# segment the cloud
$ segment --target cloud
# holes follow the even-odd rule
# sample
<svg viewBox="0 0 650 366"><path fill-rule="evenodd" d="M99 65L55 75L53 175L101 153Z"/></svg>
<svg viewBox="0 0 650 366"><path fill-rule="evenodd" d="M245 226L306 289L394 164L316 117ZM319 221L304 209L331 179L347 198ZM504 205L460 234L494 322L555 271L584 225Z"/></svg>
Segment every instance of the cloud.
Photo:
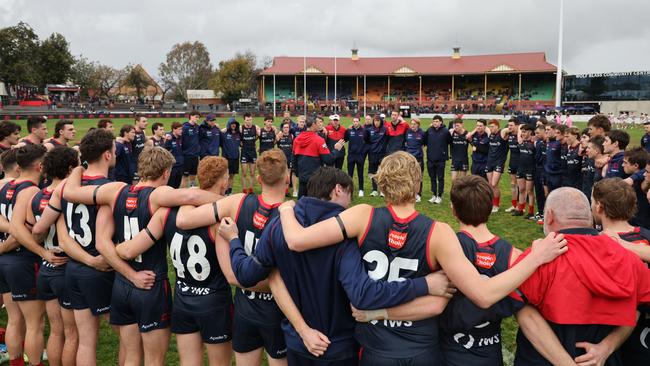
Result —
<svg viewBox="0 0 650 366"><path fill-rule="evenodd" d="M53 32L60 32L70 41L72 52L117 67L122 67L129 63L141 63L153 74L157 74L157 68L175 43L198 40L207 45L214 65L240 51L250 50L260 56L301 55L347 57L354 41L359 46L361 56L449 55L453 45L461 45L463 54L480 54L545 51L549 62L556 64L559 1L514 0L474 1L467 0L445 1L414 0L397 2L393 0L361 1L330 0L326 2L249 0L206 2L193 0L173 1L123 1L98 2L73 0L45 1L0 0L0 26L10 26L22 20L30 24L43 39ZM650 10L650 2L629 0L609 1L570 0L565 2L564 69L570 73L620 71L647 69L647 61L650 57L650 23L643 18Z"/></svg>

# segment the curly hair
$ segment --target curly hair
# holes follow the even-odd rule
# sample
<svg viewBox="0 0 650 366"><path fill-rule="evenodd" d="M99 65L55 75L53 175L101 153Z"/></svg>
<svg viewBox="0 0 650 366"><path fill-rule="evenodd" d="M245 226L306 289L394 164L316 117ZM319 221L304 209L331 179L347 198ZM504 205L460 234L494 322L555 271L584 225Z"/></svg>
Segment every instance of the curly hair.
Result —
<svg viewBox="0 0 650 366"><path fill-rule="evenodd" d="M385 201L389 204L399 204L411 202L415 202L416 193L418 192L420 183L422 179L422 174L418 161L410 154L403 151L399 151L385 157L380 164L378 171L374 178L380 190L385 196Z"/></svg>

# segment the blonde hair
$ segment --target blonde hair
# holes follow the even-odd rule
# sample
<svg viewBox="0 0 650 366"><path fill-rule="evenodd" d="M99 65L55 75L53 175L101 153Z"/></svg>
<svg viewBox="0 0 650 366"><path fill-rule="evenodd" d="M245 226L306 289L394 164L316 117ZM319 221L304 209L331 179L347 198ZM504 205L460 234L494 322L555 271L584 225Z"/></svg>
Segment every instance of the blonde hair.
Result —
<svg viewBox="0 0 650 366"><path fill-rule="evenodd" d="M380 164L378 171L374 178L380 190L385 196L385 201L389 204L401 204L415 201L416 194L419 188L419 185L422 179L422 175L419 164L415 158L409 153L403 151L399 151L385 157Z"/></svg>
<svg viewBox="0 0 650 366"><path fill-rule="evenodd" d="M212 187L222 178L228 173L228 160L222 157L213 156L203 157L199 163L197 170L197 177L199 181L199 185L201 189L208 189Z"/></svg>
<svg viewBox="0 0 650 366"><path fill-rule="evenodd" d="M162 176L166 170L170 170L175 163L175 159L169 151L161 147L156 147L146 146L140 154L138 160L138 174L141 180L146 181L151 181L156 180Z"/></svg>
<svg viewBox="0 0 650 366"><path fill-rule="evenodd" d="M262 182L270 186L274 186L285 181L287 174L287 160L283 151L277 148L273 148L262 153L257 160L256 165Z"/></svg>

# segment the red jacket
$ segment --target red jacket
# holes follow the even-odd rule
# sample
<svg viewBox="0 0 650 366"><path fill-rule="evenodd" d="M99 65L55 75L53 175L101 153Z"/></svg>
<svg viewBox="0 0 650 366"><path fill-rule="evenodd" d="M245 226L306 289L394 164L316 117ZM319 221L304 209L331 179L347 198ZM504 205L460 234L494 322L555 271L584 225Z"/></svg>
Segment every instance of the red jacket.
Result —
<svg viewBox="0 0 650 366"><path fill-rule="evenodd" d="M650 270L640 259L607 236L589 228L561 230L568 242L568 251L551 262L538 268L519 288L528 302L537 307L545 319L558 324L593 324L623 326L636 326L636 308L639 303L650 303ZM530 253L530 248L518 258L517 263Z"/></svg>

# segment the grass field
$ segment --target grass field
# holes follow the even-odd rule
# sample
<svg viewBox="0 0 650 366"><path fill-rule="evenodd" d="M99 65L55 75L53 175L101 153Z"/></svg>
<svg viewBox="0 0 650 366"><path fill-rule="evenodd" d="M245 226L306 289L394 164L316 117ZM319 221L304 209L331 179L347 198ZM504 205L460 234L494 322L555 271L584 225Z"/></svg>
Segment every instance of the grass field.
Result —
<svg viewBox="0 0 650 366"><path fill-rule="evenodd" d="M534 222L518 217L513 217L503 211L509 204L511 198L509 182L509 178L506 174L502 179L500 185L502 192L501 212L492 215L488 224L493 233L507 240L515 246L521 249L527 248L533 240L542 236L542 228ZM449 202L450 176L449 167L447 167L445 186L445 193L442 204L436 206L425 201L431 197L429 177L424 173L424 185L422 202L415 205L420 212L438 221L449 223L455 229L459 228L451 213ZM117 364L118 338L103 321L97 355L99 365L112 365ZM502 326L503 334L502 338L506 356L510 352L514 352L517 327L516 322L511 318L505 320ZM366 177L364 189L366 197L362 198L354 197L353 203L366 203L378 206L383 204L382 198L367 196L371 191L370 182ZM97 120L84 119L75 121L78 139L86 133L90 127L96 126ZM175 340L172 336L166 364L171 365L178 365L178 357ZM643 133L642 127L636 127L628 131L631 136L630 146L637 146ZM162 122L168 130L172 122L183 121L178 119L161 119L149 118L149 126L155 122ZM132 123L132 119L113 119L117 132L123 124ZM235 180L234 192L239 192L241 188L241 182L237 176ZM6 322L6 312L0 312L0 326L4 326ZM467 130L472 130L476 122L470 120L465 122ZM343 117L342 124L348 127L351 123L351 119ZM218 119L220 127L224 127L227 118ZM170 264L170 282L173 283L173 268ZM255 118L254 123L262 125L262 118ZM431 121L423 121L423 129L427 128ZM577 127L582 128L586 127L586 123L576 123ZM51 134L54 123L47 123ZM25 121L20 122L25 132ZM278 125L281 119L277 118L275 125ZM255 191L260 191L258 186Z"/></svg>

